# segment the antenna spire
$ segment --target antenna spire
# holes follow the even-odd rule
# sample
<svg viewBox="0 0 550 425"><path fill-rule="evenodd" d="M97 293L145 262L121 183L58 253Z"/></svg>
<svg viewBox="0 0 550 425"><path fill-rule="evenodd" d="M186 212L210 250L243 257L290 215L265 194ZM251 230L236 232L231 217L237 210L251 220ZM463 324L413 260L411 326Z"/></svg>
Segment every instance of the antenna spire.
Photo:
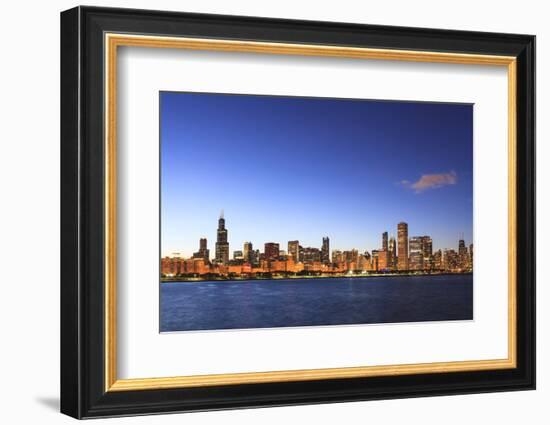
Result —
<svg viewBox="0 0 550 425"><path fill-rule="evenodd" d="M220 213L220 219L224 219L224 210L222 209Z"/></svg>

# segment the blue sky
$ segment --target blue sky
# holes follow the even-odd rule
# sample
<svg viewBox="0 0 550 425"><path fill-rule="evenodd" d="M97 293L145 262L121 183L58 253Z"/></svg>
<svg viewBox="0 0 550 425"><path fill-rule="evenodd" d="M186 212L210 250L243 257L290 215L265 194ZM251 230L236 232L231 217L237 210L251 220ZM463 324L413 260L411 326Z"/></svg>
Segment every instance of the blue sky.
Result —
<svg viewBox="0 0 550 425"><path fill-rule="evenodd" d="M472 159L473 105L415 102L163 92L160 96L161 106L161 255L177 252L187 256L198 250L199 237L206 237L213 253L219 214L224 209L231 251L240 250L244 241L250 241L262 251L264 242L279 242L284 250L288 240L298 239L303 246L321 246L323 236L330 236L331 249L357 249L361 251L381 248L381 232L397 235L397 222L409 222L409 235L432 235L435 249L457 247L459 237L463 234L468 245L472 240L473 208Z"/></svg>

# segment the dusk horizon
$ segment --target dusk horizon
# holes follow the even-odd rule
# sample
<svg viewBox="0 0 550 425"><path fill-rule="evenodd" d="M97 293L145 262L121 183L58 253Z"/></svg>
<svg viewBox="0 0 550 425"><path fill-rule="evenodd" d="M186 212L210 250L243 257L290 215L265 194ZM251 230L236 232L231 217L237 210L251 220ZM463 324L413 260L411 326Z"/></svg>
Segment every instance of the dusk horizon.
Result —
<svg viewBox="0 0 550 425"><path fill-rule="evenodd" d="M468 104L386 101L324 98L161 92L161 256L177 253L188 258L199 249L199 238L207 238L210 250L214 249L219 215L224 210L230 251L243 250L243 242L252 242L255 249L263 250L264 243L277 242L285 250L288 241L298 240L302 246L321 247L323 237L329 237L331 250L357 250L361 252L380 249L383 231L397 238L397 223L408 222L410 237L428 235L433 239L433 249L456 249L460 238L468 244L473 242L472 172L473 160L473 106Z"/></svg>

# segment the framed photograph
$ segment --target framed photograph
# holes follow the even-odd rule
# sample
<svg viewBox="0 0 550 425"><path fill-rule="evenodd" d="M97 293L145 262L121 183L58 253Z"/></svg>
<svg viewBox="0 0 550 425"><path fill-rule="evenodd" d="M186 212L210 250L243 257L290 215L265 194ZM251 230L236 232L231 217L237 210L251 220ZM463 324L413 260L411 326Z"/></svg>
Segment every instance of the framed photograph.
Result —
<svg viewBox="0 0 550 425"><path fill-rule="evenodd" d="M61 159L62 165L61 412L79 418L535 389L535 109L535 36L119 9L79 7L61 13Z"/></svg>

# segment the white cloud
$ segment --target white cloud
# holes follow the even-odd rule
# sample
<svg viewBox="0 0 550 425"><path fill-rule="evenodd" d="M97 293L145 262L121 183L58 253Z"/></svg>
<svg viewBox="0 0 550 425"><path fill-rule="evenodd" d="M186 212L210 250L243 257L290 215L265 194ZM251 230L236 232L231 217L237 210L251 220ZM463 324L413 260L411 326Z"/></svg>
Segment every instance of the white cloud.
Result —
<svg viewBox="0 0 550 425"><path fill-rule="evenodd" d="M439 188L450 185L454 185L457 183L458 177L455 171L450 171L449 173L431 174L425 174L420 177L417 181L412 183L407 180L402 180L400 184L413 190L417 193L421 193L427 190Z"/></svg>

